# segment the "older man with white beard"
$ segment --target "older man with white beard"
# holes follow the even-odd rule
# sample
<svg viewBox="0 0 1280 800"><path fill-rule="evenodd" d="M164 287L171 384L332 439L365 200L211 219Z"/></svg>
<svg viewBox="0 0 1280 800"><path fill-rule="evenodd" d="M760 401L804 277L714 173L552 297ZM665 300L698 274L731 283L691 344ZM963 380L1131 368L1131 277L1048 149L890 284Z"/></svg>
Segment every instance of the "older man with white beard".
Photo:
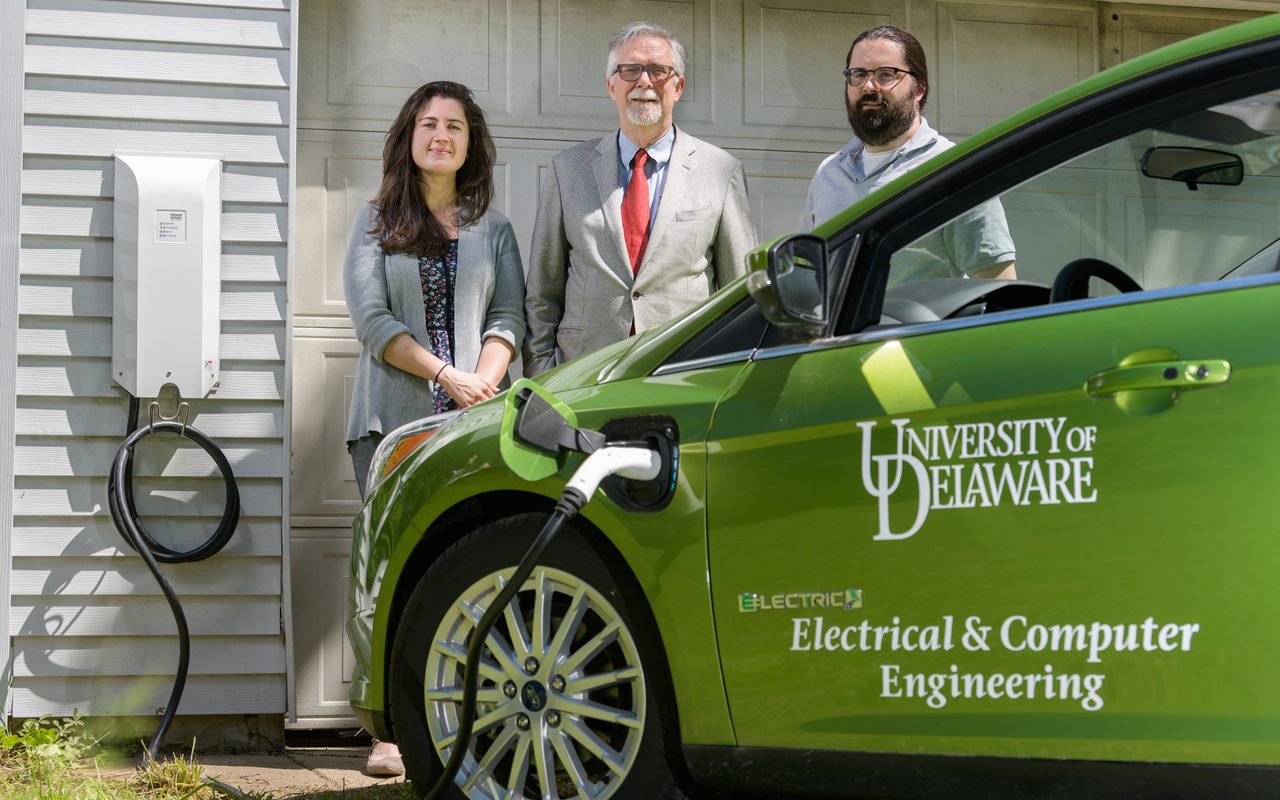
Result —
<svg viewBox="0 0 1280 800"><path fill-rule="evenodd" d="M524 346L524 373L530 376L664 322L698 304L745 270L745 255L756 244L741 162L673 125L673 110L687 83L683 45L664 28L634 21L611 36L605 88L618 109L619 130L569 148L553 158L542 185L527 278L526 313L530 330Z"/></svg>
<svg viewBox="0 0 1280 800"><path fill-rule="evenodd" d="M844 64L844 97L848 120L855 136L844 148L823 160L809 186L803 224L807 231L954 144L934 130L921 115L930 89L925 51L913 34L889 24L869 29L854 39ZM995 198L893 255L890 284L935 277L1015 278L1015 250L1000 201Z"/></svg>

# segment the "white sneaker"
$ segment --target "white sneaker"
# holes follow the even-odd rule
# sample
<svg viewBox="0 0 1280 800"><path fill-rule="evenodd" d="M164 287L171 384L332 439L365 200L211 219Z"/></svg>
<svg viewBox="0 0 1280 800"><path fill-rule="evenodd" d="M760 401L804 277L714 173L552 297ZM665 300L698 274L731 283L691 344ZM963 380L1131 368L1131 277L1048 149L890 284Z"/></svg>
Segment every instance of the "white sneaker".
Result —
<svg viewBox="0 0 1280 800"><path fill-rule="evenodd" d="M404 767L398 746L393 743L374 740L366 765L365 771L368 775L376 777L397 777L404 775Z"/></svg>

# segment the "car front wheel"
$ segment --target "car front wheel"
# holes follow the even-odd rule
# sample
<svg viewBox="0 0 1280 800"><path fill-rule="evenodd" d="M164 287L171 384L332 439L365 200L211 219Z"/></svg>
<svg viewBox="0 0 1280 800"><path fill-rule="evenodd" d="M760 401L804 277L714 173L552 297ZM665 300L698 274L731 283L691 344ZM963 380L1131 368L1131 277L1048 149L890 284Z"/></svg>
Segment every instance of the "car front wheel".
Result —
<svg viewBox="0 0 1280 800"><path fill-rule="evenodd" d="M634 625L618 583L587 542L571 528L561 532L487 638L482 658L474 731L452 797L554 800L558 798L682 798L666 762L663 734L655 701L656 655L641 644L646 637ZM479 620L501 589L547 517L531 514L500 520L465 536L433 564L414 591L403 612L392 652L391 693L393 723L410 780L421 794L433 785L456 743L467 647Z"/></svg>

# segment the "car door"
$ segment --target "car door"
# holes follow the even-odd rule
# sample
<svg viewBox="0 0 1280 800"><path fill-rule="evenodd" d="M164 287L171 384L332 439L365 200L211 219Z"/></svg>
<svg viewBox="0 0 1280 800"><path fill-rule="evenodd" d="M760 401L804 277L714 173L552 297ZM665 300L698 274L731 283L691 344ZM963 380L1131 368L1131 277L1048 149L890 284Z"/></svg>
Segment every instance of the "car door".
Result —
<svg viewBox="0 0 1280 800"><path fill-rule="evenodd" d="M1072 161L1065 160L1000 196L1018 249L1019 282L940 310L938 322L905 326L892 318L844 335L761 349L717 408L708 444L708 531L713 606L730 710L739 745L857 751L1183 762L1273 763L1280 759L1276 619L1280 609L1271 587L1280 559L1275 520L1280 516L1280 426L1272 409L1280 380L1277 274L1212 281L1275 237L1280 206L1275 133L1264 130L1239 148L1249 165L1244 186L1186 186L1141 175L1144 148L1165 143L1224 146L1150 125ZM1144 291L1045 304L1056 270L1076 255L1115 261ZM854 270L872 270L883 288L901 246L861 252ZM895 220L881 217L863 231L864 239L893 242ZM943 216L915 221L924 232L958 216L953 204Z"/></svg>
<svg viewBox="0 0 1280 800"><path fill-rule="evenodd" d="M1271 587L1280 552L1274 544L1278 433L1271 405L1280 375L1275 343L1259 331L1274 331L1280 287L1269 284L910 337L828 347L757 360L716 412L708 493L712 592L730 707L740 744L877 751L1113 757L1121 740L1131 758L1273 760L1277 746L1256 733L1277 722L1273 704L1259 705L1280 691L1280 676L1271 666L1280 654L1266 617L1277 610ZM1229 377L1213 386L1122 390L1153 370L1135 357L1181 373L1230 368Z"/></svg>

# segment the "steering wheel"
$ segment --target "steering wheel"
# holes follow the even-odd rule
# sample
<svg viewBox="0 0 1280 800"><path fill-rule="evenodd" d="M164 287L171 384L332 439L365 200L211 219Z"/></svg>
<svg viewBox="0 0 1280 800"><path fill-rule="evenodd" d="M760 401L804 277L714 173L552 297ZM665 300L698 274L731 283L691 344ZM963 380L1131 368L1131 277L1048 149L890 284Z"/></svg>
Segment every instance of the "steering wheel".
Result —
<svg viewBox="0 0 1280 800"><path fill-rule="evenodd" d="M1080 258L1069 263L1062 268L1055 278L1051 288L1050 299L1051 303L1088 298L1088 283L1090 278L1095 277L1100 278L1110 284L1122 293L1142 291L1142 287L1131 277L1110 263L1094 258Z"/></svg>

